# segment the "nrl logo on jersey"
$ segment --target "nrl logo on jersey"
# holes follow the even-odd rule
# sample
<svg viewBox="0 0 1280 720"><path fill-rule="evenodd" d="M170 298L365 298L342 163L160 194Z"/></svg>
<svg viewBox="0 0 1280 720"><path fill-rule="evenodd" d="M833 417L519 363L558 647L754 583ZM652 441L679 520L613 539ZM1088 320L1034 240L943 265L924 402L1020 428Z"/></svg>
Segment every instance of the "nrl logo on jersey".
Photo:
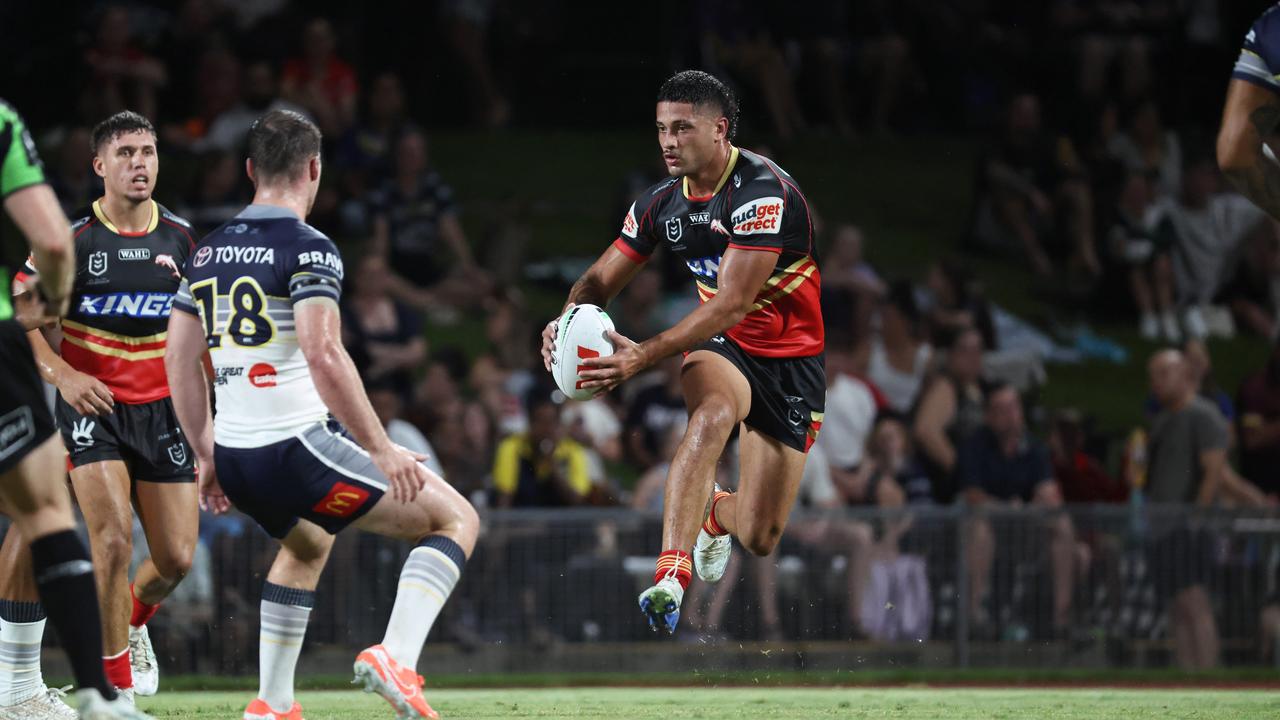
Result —
<svg viewBox="0 0 1280 720"><path fill-rule="evenodd" d="M676 243L681 239L683 230L682 225L682 219L679 217L673 217L666 222L666 239L672 243Z"/></svg>
<svg viewBox="0 0 1280 720"><path fill-rule="evenodd" d="M91 275L98 276L104 275L108 267L108 255L106 251L98 251L93 253L89 257L88 270Z"/></svg>

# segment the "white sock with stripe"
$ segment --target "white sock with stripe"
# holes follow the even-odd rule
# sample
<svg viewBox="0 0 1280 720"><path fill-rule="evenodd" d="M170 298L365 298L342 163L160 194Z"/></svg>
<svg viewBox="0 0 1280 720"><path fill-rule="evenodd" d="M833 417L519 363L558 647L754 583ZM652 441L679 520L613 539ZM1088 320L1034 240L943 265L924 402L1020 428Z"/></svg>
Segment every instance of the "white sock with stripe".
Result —
<svg viewBox="0 0 1280 720"><path fill-rule="evenodd" d="M260 688L258 696L277 712L289 712L294 702L294 680L296 667L315 597L314 591L287 588L267 582L264 586L261 604L260 655Z"/></svg>
<svg viewBox="0 0 1280 720"><path fill-rule="evenodd" d="M43 691L45 687L41 670L41 648L46 621L43 609L39 602L25 602L0 600L0 707L19 704Z"/></svg>
<svg viewBox="0 0 1280 720"><path fill-rule="evenodd" d="M391 616L382 644L393 659L403 667L416 668L425 641L435 621L458 581L466 559L462 549L452 539L439 535L426 537L410 554L403 567Z"/></svg>

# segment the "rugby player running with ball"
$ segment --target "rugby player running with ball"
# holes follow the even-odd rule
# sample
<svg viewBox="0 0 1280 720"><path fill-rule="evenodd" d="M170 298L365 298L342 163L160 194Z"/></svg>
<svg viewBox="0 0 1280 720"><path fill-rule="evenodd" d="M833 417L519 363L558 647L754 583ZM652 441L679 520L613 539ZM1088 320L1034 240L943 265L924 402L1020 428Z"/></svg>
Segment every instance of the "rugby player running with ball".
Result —
<svg viewBox="0 0 1280 720"><path fill-rule="evenodd" d="M690 421L672 463L664 497L663 542L652 586L641 594L638 601L651 626L674 632L694 564L701 578L712 583L724 575L734 535L750 553L763 556L772 552L784 530L801 478L807 453L821 425L825 400L824 337L812 220L807 203L796 182L770 159L732 145L739 109L734 95L720 80L704 72L690 70L673 75L658 91L655 128L669 178L646 190L626 214L620 236L572 287L564 310L582 302L605 306L635 275L660 244L682 257L693 274L702 303L672 328L639 343L613 332L614 355L584 360L583 386L606 392L669 355L685 353L680 379ZM741 424L739 491L729 494L713 486L714 467L736 425ZM555 348L557 320L544 328L542 354L548 371Z"/></svg>

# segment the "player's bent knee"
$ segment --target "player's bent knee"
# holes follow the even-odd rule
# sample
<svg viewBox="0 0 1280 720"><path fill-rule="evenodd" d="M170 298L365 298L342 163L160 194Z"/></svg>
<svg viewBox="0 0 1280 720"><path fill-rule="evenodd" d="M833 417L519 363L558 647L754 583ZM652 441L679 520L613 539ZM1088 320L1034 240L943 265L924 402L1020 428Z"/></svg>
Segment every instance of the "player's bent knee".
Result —
<svg viewBox="0 0 1280 720"><path fill-rule="evenodd" d="M730 433L737 422L734 404L727 398L717 395L703 399L697 406L691 414L688 432L696 435L713 434L717 435Z"/></svg>
<svg viewBox="0 0 1280 720"><path fill-rule="evenodd" d="M190 573L193 561L194 547L184 548L177 552L168 552L161 555L152 554L152 560L158 573L161 577L173 584L177 584Z"/></svg>
<svg viewBox="0 0 1280 720"><path fill-rule="evenodd" d="M779 525L769 525L764 527L754 528L739 537L739 541L748 552L754 555L762 557L771 554L776 547L781 537L783 528Z"/></svg>

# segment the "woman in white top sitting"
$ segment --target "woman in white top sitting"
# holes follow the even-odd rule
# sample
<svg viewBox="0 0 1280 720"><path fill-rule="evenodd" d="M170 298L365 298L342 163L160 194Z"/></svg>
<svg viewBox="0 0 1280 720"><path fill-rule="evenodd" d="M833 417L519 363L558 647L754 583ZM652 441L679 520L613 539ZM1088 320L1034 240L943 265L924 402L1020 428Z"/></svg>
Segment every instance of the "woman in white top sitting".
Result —
<svg viewBox="0 0 1280 720"><path fill-rule="evenodd" d="M921 316L911 284L903 279L892 284L888 293L880 305L871 344L868 375L873 384L883 393L891 409L905 416L912 409L930 365L932 348L923 338Z"/></svg>

